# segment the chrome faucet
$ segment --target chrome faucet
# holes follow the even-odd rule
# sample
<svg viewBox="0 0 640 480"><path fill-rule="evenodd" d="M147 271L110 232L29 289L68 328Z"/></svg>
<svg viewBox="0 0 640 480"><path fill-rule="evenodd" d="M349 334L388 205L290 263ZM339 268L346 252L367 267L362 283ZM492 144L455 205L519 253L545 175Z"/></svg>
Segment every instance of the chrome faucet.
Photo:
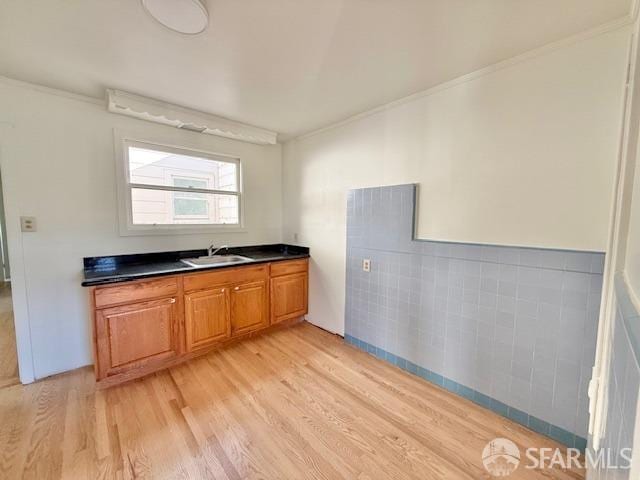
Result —
<svg viewBox="0 0 640 480"><path fill-rule="evenodd" d="M215 255L218 252L223 249L228 248L228 245L223 245L219 247L217 247L216 249L215 244L211 244L208 248L208 256L211 257Z"/></svg>

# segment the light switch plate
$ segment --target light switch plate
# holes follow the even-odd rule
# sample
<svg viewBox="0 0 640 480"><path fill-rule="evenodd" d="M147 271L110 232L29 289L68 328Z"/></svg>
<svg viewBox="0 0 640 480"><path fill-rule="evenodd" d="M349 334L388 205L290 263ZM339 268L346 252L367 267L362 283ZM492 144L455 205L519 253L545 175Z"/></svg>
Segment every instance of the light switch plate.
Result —
<svg viewBox="0 0 640 480"><path fill-rule="evenodd" d="M364 272L370 272L371 264L371 263L370 259L363 259L362 267Z"/></svg>
<svg viewBox="0 0 640 480"><path fill-rule="evenodd" d="M21 231L24 232L35 232L37 229L36 217L21 216L23 217L20 217L21 227Z"/></svg>

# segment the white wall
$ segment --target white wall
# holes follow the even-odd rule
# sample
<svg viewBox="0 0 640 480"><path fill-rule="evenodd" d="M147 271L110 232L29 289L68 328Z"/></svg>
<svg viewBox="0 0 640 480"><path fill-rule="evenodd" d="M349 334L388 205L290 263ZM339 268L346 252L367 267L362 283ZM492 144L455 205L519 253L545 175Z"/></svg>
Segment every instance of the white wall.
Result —
<svg viewBox="0 0 640 480"><path fill-rule="evenodd" d="M33 371L38 378L92 363L91 332L86 289L80 287L83 256L204 248L213 242L237 245L277 242L281 241L281 146L261 146L179 130L108 113L104 105L70 99L0 82L0 158L4 187L10 257L13 269L13 288L17 328L23 339L30 334L33 351ZM138 137L152 136L166 138L167 143L240 157L243 163L247 233L201 235L120 237L118 233L113 128L136 132ZM38 232L22 234L19 229L19 218L23 214L37 217ZM28 316L30 331L24 327Z"/></svg>
<svg viewBox="0 0 640 480"><path fill-rule="evenodd" d="M630 29L626 27L562 46L465 81L360 118L287 143L284 149L284 240L291 242L297 233L299 243L312 247L310 321L342 334L344 311L346 192L353 188L414 182L420 183L418 237L428 239L603 251L605 247L622 113L622 97Z"/></svg>

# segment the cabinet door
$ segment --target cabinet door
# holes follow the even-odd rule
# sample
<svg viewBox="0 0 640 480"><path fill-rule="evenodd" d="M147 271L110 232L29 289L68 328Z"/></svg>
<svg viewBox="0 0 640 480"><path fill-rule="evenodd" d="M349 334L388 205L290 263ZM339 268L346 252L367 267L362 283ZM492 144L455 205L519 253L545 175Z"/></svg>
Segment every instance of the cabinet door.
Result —
<svg viewBox="0 0 640 480"><path fill-rule="evenodd" d="M307 273L300 273L271 278L271 322L272 324L292 318L299 317L307 313L307 286L308 278Z"/></svg>
<svg viewBox="0 0 640 480"><path fill-rule="evenodd" d="M228 338L231 334L229 295L229 289L225 287L206 290L185 295L186 345L187 350L191 351L210 346L221 340Z"/></svg>
<svg viewBox="0 0 640 480"><path fill-rule="evenodd" d="M231 322L233 335L237 335L262 328L267 327L269 322L267 312L267 284L266 280L261 280L233 286L231 292Z"/></svg>
<svg viewBox="0 0 640 480"><path fill-rule="evenodd" d="M130 370L161 363L179 355L179 335L177 299L173 297L163 299L129 304L96 311L97 370L99 379Z"/></svg>

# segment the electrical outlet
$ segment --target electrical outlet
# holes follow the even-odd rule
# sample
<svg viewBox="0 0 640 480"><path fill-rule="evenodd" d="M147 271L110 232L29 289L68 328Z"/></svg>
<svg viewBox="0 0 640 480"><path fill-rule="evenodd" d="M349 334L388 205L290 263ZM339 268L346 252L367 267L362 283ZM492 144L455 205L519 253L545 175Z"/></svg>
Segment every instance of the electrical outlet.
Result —
<svg viewBox="0 0 640 480"><path fill-rule="evenodd" d="M36 218L34 217L30 217L22 216L21 218L20 216L21 227L21 231L24 232L35 232L37 229Z"/></svg>
<svg viewBox="0 0 640 480"><path fill-rule="evenodd" d="M371 267L371 263L370 259L364 259L362 263L362 265L363 271L368 272L370 272Z"/></svg>
<svg viewBox="0 0 640 480"><path fill-rule="evenodd" d="M297 242L299 238L299 237L298 233L294 233L293 236L294 243L295 242Z"/></svg>

